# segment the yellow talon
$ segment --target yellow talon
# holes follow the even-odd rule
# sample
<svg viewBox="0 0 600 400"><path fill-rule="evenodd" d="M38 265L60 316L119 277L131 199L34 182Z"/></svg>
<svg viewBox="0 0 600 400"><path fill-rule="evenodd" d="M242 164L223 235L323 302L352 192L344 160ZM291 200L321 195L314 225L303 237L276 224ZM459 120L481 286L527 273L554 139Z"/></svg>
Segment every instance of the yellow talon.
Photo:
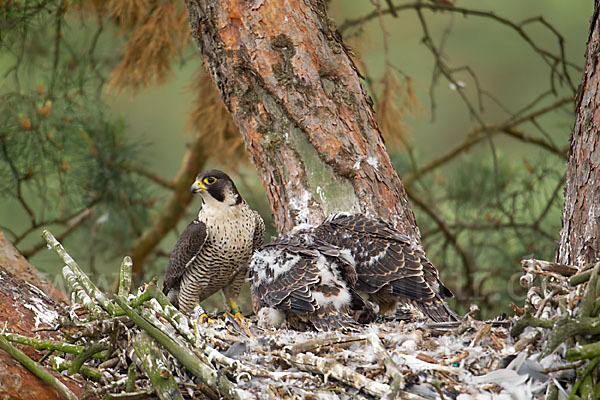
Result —
<svg viewBox="0 0 600 400"><path fill-rule="evenodd" d="M240 321L244 321L248 320L239 312L240 311L233 313L233 310L230 314L230 312L224 312L223 314L223 318L227 320L229 318L231 318Z"/></svg>
<svg viewBox="0 0 600 400"><path fill-rule="evenodd" d="M241 311L240 313L239 311L234 314L234 318L239 319L243 321L247 320L246 319L241 313Z"/></svg>
<svg viewBox="0 0 600 400"><path fill-rule="evenodd" d="M201 323L205 323L212 324L216 321L208 317L209 316L205 313L203 313L198 319L199 322Z"/></svg>

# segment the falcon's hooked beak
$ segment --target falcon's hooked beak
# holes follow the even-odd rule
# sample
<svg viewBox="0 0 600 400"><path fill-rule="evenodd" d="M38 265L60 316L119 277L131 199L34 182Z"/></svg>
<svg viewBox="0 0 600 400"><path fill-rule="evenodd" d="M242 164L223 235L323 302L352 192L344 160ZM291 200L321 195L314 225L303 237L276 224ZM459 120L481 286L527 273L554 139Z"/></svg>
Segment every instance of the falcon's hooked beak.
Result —
<svg viewBox="0 0 600 400"><path fill-rule="evenodd" d="M190 190L192 194L199 193L207 189L206 185L199 180L195 181Z"/></svg>

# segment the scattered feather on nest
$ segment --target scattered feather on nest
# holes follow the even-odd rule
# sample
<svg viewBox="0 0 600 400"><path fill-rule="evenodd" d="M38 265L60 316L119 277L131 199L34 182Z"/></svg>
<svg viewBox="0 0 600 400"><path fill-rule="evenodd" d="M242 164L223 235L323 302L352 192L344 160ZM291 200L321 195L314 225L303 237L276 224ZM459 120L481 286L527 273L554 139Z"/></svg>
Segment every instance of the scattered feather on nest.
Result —
<svg viewBox="0 0 600 400"><path fill-rule="evenodd" d="M363 399L566 399L571 391L579 395L585 394L581 381L594 372L598 361L579 353L588 345L573 343L569 322L576 318L579 326L597 318L588 315L598 312L596 290L600 263L587 271L553 268L537 261L525 262L525 281L530 288L524 309L515 308L517 317L511 320L477 321L467 315L462 321L423 323L381 319L350 332L301 332L285 329L262 329L254 316L243 322L229 316L213 315L213 324L195 324L173 307L154 284L144 285L135 295L129 294L130 264L123 262L119 293L112 300L98 290L53 237L47 239L63 259L77 300L61 315L59 329L66 338L61 348L70 347L73 354L60 350L43 361L44 366L88 376L91 393L104 398L135 398L164 393L180 393L175 398ZM5 339L26 344L24 339L3 331ZM597 340L597 334L588 334L587 340ZM542 277L540 286L535 286L537 275Z"/></svg>

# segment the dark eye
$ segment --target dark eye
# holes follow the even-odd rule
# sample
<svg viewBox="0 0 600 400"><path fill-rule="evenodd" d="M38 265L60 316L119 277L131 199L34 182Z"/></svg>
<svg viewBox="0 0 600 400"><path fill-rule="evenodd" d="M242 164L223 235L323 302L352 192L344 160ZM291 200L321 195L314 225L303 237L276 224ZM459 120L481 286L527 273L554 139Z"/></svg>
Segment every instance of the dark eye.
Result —
<svg viewBox="0 0 600 400"><path fill-rule="evenodd" d="M208 185L210 185L214 184L217 180L216 178L212 177L208 177L204 179L204 183Z"/></svg>

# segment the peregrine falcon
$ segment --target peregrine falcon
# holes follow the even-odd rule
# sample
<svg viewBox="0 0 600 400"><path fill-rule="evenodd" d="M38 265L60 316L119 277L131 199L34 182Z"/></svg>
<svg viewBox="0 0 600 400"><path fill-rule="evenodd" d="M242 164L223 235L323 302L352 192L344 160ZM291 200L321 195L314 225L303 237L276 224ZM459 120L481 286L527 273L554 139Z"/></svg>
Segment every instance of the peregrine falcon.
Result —
<svg viewBox="0 0 600 400"><path fill-rule="evenodd" d="M258 313L259 321L266 318L265 324L279 326L285 319L295 329L303 331L313 329L319 331L352 328L356 325L354 315L360 318L359 322L370 322L375 318L375 312L354 289L358 278L353 258L347 249L341 249L304 232L299 233L277 239L266 245L253 255L250 268L250 277L251 287L262 308Z"/></svg>
<svg viewBox="0 0 600 400"><path fill-rule="evenodd" d="M202 301L221 289L227 302L236 316L241 315L236 302L248 268L248 262L253 252L263 244L265 228L264 222L259 213L251 209L241 196L231 178L223 172L216 170L210 170L199 174L191 188L191 193L199 193L203 199L203 205L196 218L186 228L180 236L170 257L163 287L163 291L172 303L182 311L191 312Z"/></svg>
<svg viewBox="0 0 600 400"><path fill-rule="evenodd" d="M331 216L319 226L299 226L289 235L275 240L255 253L250 264L250 275L251 287L264 309L260 311L266 324L277 325L286 319L292 327L298 328L296 321L299 317L312 323L314 329L336 329L339 324L345 324L354 311L361 311L363 321L372 321L373 309L372 302L377 304L381 313L392 312L400 305L408 308L419 317L439 322L458 320L458 316L442 299L453 295L440 281L437 270L428 260L423 252L412 245L410 239L381 219L356 214L340 213ZM337 321L328 325L321 323L320 312L334 313L334 308L337 313Z"/></svg>

